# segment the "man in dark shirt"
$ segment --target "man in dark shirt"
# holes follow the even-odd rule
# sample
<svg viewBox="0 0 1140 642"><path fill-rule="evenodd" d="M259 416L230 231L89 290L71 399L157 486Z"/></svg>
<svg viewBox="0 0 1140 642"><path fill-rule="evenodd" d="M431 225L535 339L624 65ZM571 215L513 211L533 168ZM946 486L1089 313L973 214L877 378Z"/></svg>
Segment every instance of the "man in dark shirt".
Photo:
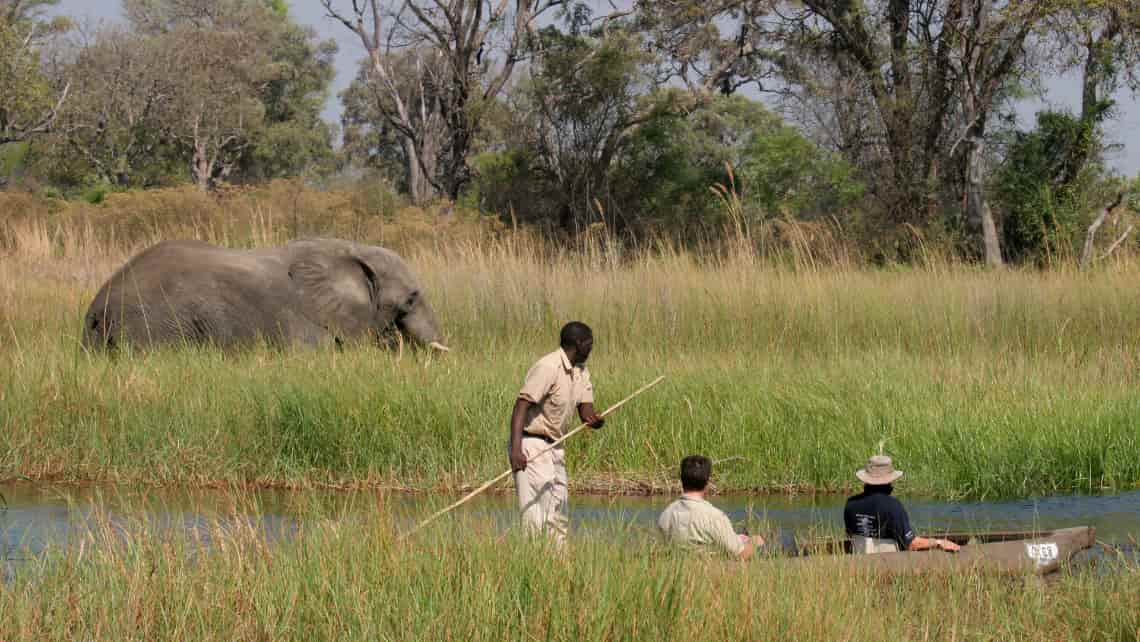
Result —
<svg viewBox="0 0 1140 642"><path fill-rule="evenodd" d="M907 513L899 500L891 496L893 489L892 483L903 475L902 471L895 471L890 457L882 455L871 456L865 468L856 472L856 476L865 484L863 492L848 499L844 509L844 523L855 553L874 553L925 550L936 547L946 551L957 551L960 547L949 540L919 537L912 531Z"/></svg>

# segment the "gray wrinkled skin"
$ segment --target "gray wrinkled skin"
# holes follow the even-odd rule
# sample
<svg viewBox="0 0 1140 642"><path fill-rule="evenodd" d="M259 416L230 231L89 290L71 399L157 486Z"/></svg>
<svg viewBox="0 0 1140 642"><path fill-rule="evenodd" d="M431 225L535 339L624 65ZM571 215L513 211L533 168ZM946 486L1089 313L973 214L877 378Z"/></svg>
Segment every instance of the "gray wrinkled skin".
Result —
<svg viewBox="0 0 1140 642"><path fill-rule="evenodd" d="M340 344L364 338L388 342L400 335L414 343L441 348L442 338L435 315L407 265L397 254L383 248L334 239L304 239L276 248L240 250L222 248L199 241L164 241L144 250L116 271L97 293L84 318L83 342L87 347L113 349L128 343L142 349L171 344L210 344L225 348L246 346L263 340L275 346Z"/></svg>

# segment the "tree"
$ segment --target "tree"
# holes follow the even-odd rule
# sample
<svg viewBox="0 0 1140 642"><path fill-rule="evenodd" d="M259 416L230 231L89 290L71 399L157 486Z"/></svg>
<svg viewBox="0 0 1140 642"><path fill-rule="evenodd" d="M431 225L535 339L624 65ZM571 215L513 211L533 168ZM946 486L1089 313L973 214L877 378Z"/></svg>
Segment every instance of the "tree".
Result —
<svg viewBox="0 0 1140 642"><path fill-rule="evenodd" d="M885 207L889 226L929 224L939 212L939 193L957 192L969 226L978 234L987 264L1002 263L996 225L985 197L986 129L1005 91L1027 67L1026 42L1041 31L1046 20L1064 6L1064 2L1010 2L990 0L804 0L803 10L782 19L778 35L798 59L787 58L781 75L808 93L833 87L828 99L836 102L835 114L844 121L837 129L850 135L839 147L867 170L873 191ZM821 78L808 62L825 61L834 72ZM869 117L869 123L849 122Z"/></svg>
<svg viewBox="0 0 1140 642"><path fill-rule="evenodd" d="M719 201L709 189L714 183L728 184L726 165L736 168L736 184L752 222L776 216L819 217L847 207L862 195L849 166L804 138L757 102L740 96L716 96L689 108L693 95L689 89L656 87L649 67L655 58L641 47L636 34L613 29L604 41L546 30L541 65L510 94L511 117L496 148L476 156L473 162L478 171L469 197L479 206L558 233L580 232L602 221L611 233L642 238L660 233L680 238L708 238L721 232L726 221Z"/></svg>
<svg viewBox="0 0 1140 642"><path fill-rule="evenodd" d="M825 126L836 133L835 147L863 171L885 214L883 223L888 227L899 227L904 223L926 225L937 212L937 186L943 157L948 116L953 106L951 43L946 25L957 24L956 2L818 1L812 0L775 22L772 36L786 52L780 76L807 102L818 101Z"/></svg>
<svg viewBox="0 0 1140 642"><path fill-rule="evenodd" d="M1057 70L1062 74L1079 68L1082 80L1082 96L1079 119L1088 125L1097 126L1107 117L1113 105L1110 97L1123 83L1136 90L1140 85L1140 6L1130 0L1099 0L1095 2L1076 3L1052 16L1049 25L1051 38L1055 39L1059 47ZM1084 165L1084 159L1078 157L1070 166L1077 170ZM1099 150L1084 149L1085 159Z"/></svg>
<svg viewBox="0 0 1140 642"><path fill-rule="evenodd" d="M36 153L45 159L41 169L55 183L74 187L93 181L120 188L157 186L174 182L185 165L165 118L177 96L169 47L153 36L138 36L118 27L97 34L92 42L77 52L66 73L74 79L74 94L60 113L55 133ZM82 161L83 167L77 167L76 160Z"/></svg>
<svg viewBox="0 0 1140 642"><path fill-rule="evenodd" d="M371 78L388 97L377 104L386 122L403 137L414 201L421 202L430 195L421 181L454 200L470 178L468 157L481 125L481 116L488 103L498 97L510 79L517 63L525 58L532 43L535 21L549 9L563 5L563 0L518 0L512 5L506 0L454 0L447 2L352 0L350 10L335 0L320 0L328 15L357 35L369 56ZM444 133L438 150L432 148L416 124L440 119ZM415 69L411 77L399 77L395 65L403 64ZM438 168L431 167L432 158L438 154ZM405 82L415 87L410 95ZM409 55L415 64L408 64Z"/></svg>
<svg viewBox="0 0 1140 642"><path fill-rule="evenodd" d="M189 152L189 167L193 182L204 190L230 175L253 144L253 133L264 125L266 108L261 99L262 92L279 76L269 52L275 16L269 8L260 3L237 0L125 0L124 5L127 14L137 32L151 38L163 48L163 61L168 70L179 70L167 78L172 96L166 103L161 118L164 128L175 141Z"/></svg>
<svg viewBox="0 0 1140 642"><path fill-rule="evenodd" d="M22 141L48 132L69 92L69 86L65 82L61 88L55 87L43 72L37 45L45 36L66 30L70 25L64 18L45 22L39 14L44 8L56 4L59 0L0 0L0 145Z"/></svg>
<svg viewBox="0 0 1140 642"><path fill-rule="evenodd" d="M1081 117L1059 112L1046 111L1037 114L1037 127L1029 132L1017 132L995 180L995 198L1003 207L1003 248L1011 261L1033 260L1042 263L1059 254L1063 256L1074 249L1080 221L1089 202L1089 196L1104 171L1099 162L1099 121L1087 122Z"/></svg>
<svg viewBox="0 0 1140 642"><path fill-rule="evenodd" d="M686 237L700 238L721 231L727 222L720 200L710 192L711 185L735 185L749 225L787 216L804 221L840 216L862 196L862 187L854 177L851 166L811 142L758 102L735 95L717 97L709 104L690 113L664 115L644 125L634 135L616 169L613 189L633 203L625 208L636 211L642 226L671 232ZM734 179L726 174L731 166Z"/></svg>
<svg viewBox="0 0 1140 642"><path fill-rule="evenodd" d="M582 36L565 35L550 27L542 31L544 55L527 88L530 117L524 130L532 135L531 145L541 166L551 177L559 192L558 222L561 229L569 231L581 228L597 215L595 201L608 202L607 181L611 165L629 138L631 131L659 113L650 94L652 87L643 69L648 56L643 53L637 35L623 30L609 33L596 42Z"/></svg>
<svg viewBox="0 0 1140 642"><path fill-rule="evenodd" d="M391 53L385 61L393 79L391 83L377 82L372 61L364 61L356 79L341 95L343 106L344 148L350 158L372 167L385 167L385 173L396 180L415 203L424 203L432 197L438 183L428 177L437 177L441 149L447 132L440 108L438 90L442 86L434 80L442 76L442 60L431 50L416 49ZM407 126L395 126L393 116L400 114L401 106L414 105L419 107L405 112ZM391 165L394 161L403 167L398 172ZM409 126L414 135L408 136Z"/></svg>
<svg viewBox="0 0 1140 642"><path fill-rule="evenodd" d="M762 91L767 89L765 80L773 78L777 69L782 65L783 53L765 47L765 21L778 3L771 0L636 0L629 11L618 11L605 16L602 20L613 20L628 14L635 15L637 29L645 34L648 50L659 57L658 73L661 83L672 80L680 81L694 98L706 97L715 91L728 96L747 84L754 84Z"/></svg>
<svg viewBox="0 0 1140 642"><path fill-rule="evenodd" d="M187 49L186 56L197 49L199 58L195 68L202 68L217 77L199 78L204 87L215 86L230 99L242 95L234 114L242 123L240 129L257 130L248 135L238 134L237 121L232 119L226 134L219 130L214 135L230 142L222 146L221 156L234 159L226 162L232 168L218 171L254 179L293 175L312 165L328 166L332 161L333 129L319 117L334 75L333 58L337 50L335 40L317 41L313 30L299 26L289 18L287 3L282 0L125 0L124 9L137 32L176 40L179 32L192 38L201 32L204 46ZM254 109L252 94L263 108ZM192 148L196 145L191 135L186 139ZM248 138L248 144L239 143L242 138Z"/></svg>
<svg viewBox="0 0 1140 642"><path fill-rule="evenodd" d="M284 10L284 0L272 0L282 6L275 10L268 55L274 70L272 77L259 93L264 109L264 127L254 138L252 147L242 158L239 170L245 180L254 180L297 175L308 168L330 169L334 161L333 142L335 127L322 119L321 113L335 74L333 59L338 49L334 40L317 41L313 30L293 23Z"/></svg>
<svg viewBox="0 0 1140 642"><path fill-rule="evenodd" d="M94 179L116 187L160 185L188 177L205 190L220 180L253 180L294 175L313 165L331 165L333 128L319 118L333 73L334 42L317 42L312 31L296 26L282 9L262 0L128 0L123 4L131 27L105 30L76 52L67 74L77 80L77 94L61 115L52 148L39 152L53 161L39 164L59 180L75 185ZM74 157L82 158L88 170L76 172Z"/></svg>
<svg viewBox="0 0 1140 642"><path fill-rule="evenodd" d="M411 113L413 124L419 133L418 144L391 125L390 120L384 116L393 109L391 94L381 84L372 81L371 63L366 61L361 64L357 77L340 95L343 108L341 123L343 131L342 149L348 161L362 167L378 171L400 191L409 195L414 202L423 203L431 197L434 188L424 175L433 175L436 170L440 141L444 133L442 120L437 111L429 109L416 110ZM417 63L422 63L423 55L417 52L410 52L391 61L401 82L396 87L407 102L433 102L431 96L417 94L424 86L409 79L415 76L402 71L408 66L414 70ZM422 153L422 162L411 162L420 158L417 153Z"/></svg>
<svg viewBox="0 0 1140 642"><path fill-rule="evenodd" d="M1118 206L1124 195L1114 186L1110 195L1101 193L1119 180L1108 175L1103 165L1102 123L1110 117L1113 106L1111 95L1123 85L1138 88L1137 66L1140 62L1140 5L1122 0L1102 0L1069 5L1049 17L1046 45L1057 47L1048 53L1059 72L1079 71L1081 75L1081 101L1078 114L1047 111L1039 113L1034 131L1017 133L1006 154L995 184L997 197L1004 207L1003 238L1005 250L1013 260L1044 261L1060 252L1074 250L1079 227L1090 211L1105 211L1104 203L1114 199ZM1092 233L1082 257L1082 265L1091 259Z"/></svg>
<svg viewBox="0 0 1140 642"><path fill-rule="evenodd" d="M980 228L985 261L988 266L1000 266L1003 261L996 223L985 193L986 159L986 129L1000 91L1018 72L1022 65L1026 39L1055 9L1049 2L1020 3L1014 2L1005 5L987 0L973 0L966 2L957 1L952 7L953 26L948 29L952 46L950 56L957 79L960 130L966 147L964 163L965 186L964 195L966 220L976 230Z"/></svg>

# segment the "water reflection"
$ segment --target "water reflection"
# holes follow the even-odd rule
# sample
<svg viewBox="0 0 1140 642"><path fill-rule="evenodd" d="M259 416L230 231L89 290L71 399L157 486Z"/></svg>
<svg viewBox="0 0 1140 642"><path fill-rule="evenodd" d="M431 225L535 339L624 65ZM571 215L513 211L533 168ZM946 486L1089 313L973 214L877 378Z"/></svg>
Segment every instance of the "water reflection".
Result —
<svg viewBox="0 0 1140 642"><path fill-rule="evenodd" d="M7 504L0 502L0 552L7 566L40 554L48 547L75 546L97 529L107 529L124 543L141 534L161 538L186 538L206 548L218 533L237 528L253 530L270 543L294 536L308 517L318 514L356 515L366 519L380 500L377 493L291 492L267 490L239 495L224 492L46 486L19 484L0 487ZM1046 497L988 502L943 502L902 497L919 532L1050 529L1081 525L1094 525L1099 540L1126 545L1140 534L1140 490L1111 495ZM834 534L840 530L843 496L785 497L728 495L712 497L712 502L726 511L741 528L780 534L812 532ZM658 515L671 497L571 497L571 525L579 534L623 532L649 536ZM488 521L504 531L518 523L513 494L483 495L458 510L456 517ZM455 500L451 496L387 495L381 501L408 527L417 519Z"/></svg>

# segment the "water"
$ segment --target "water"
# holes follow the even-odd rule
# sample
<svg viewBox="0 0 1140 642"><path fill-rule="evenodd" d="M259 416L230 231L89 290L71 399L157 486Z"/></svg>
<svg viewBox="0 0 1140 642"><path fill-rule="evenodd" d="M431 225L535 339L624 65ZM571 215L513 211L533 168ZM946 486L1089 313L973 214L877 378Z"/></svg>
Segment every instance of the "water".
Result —
<svg viewBox="0 0 1140 642"><path fill-rule="evenodd" d="M127 544L135 537L184 538L207 549L218 532L230 529L252 529L269 542L279 541L297 534L300 523L291 513L296 514L283 494L261 493L246 499L250 503L235 506L232 498L222 493L132 490L126 491L84 487L60 487L19 485L0 485L0 579L8 579L20 563L31 561L51 548L72 548L108 539L90 537L101 529L110 530L111 539Z"/></svg>
<svg viewBox="0 0 1140 642"><path fill-rule="evenodd" d="M90 540L91 531L104 525L125 543L138 536L189 538L207 549L218 529L251 528L271 543L295 536L315 506L336 510L333 514L364 514L375 509L375 493L292 492L265 490L240 495L210 491L181 491L17 484L0 486L6 505L0 501L0 556L8 567L32 558L52 547L73 547ZM1140 490L1111 495L1043 497L985 502L948 502L901 497L919 534L944 531L1043 530L1082 525L1094 525L1099 541L1129 546L1140 534ZM711 497L713 503L727 512L740 528L780 534L814 532L835 534L840 531L843 497L730 496ZM658 514L672 498L662 497L576 497L571 497L571 523L576 533L604 535L617 529L650 535ZM462 517L492 521L505 530L518 522L512 494L483 495L455 512ZM390 495L384 499L406 525L455 500L450 496Z"/></svg>

